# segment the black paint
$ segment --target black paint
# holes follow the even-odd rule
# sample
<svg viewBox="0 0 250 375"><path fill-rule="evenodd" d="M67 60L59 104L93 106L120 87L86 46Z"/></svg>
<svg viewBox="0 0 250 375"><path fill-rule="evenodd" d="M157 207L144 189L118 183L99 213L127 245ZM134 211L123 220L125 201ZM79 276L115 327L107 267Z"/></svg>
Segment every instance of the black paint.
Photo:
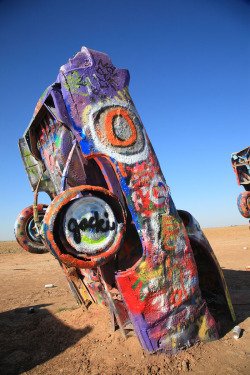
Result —
<svg viewBox="0 0 250 375"><path fill-rule="evenodd" d="M73 233L74 239L74 240L78 245L81 241L81 235L80 231L84 231L88 229L95 229L96 233L102 232L106 233L104 232L115 230L115 222L113 222L111 226L110 223L108 219L108 214L106 211L103 215L107 218L106 223L104 219L100 218L99 217L99 212L95 211L93 216L90 217L89 220L85 218L82 219L78 225L76 218L71 218L68 223L68 230Z"/></svg>

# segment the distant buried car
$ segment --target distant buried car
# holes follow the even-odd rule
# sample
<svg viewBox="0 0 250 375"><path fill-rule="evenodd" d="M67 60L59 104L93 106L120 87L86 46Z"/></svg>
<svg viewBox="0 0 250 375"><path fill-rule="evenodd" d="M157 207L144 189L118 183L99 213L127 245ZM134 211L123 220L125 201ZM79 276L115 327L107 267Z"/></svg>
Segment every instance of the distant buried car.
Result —
<svg viewBox="0 0 250 375"><path fill-rule="evenodd" d="M125 338L130 330L134 330L142 347L149 352L159 351L173 353L198 341L207 341L219 338L216 321L216 311L224 309L236 320L225 281L217 260L197 221L187 211L177 211L171 198L170 192L151 144L128 91L129 74L127 70L115 68L107 55L84 47L68 63L61 67L56 82L47 89L39 101L32 119L19 144L24 165L35 195L34 204L21 212L15 226L16 237L20 245L28 251L41 253L48 250L56 257L65 272L72 290L79 303L86 305L95 302L109 307L112 329L118 326ZM52 201L49 206L36 204L38 191L47 191Z"/></svg>
<svg viewBox="0 0 250 375"><path fill-rule="evenodd" d="M231 160L234 171L236 175L238 185L242 185L246 190L240 194L237 199L237 203L239 211L244 218L250 218L250 146L240 151L233 153L231 156Z"/></svg>

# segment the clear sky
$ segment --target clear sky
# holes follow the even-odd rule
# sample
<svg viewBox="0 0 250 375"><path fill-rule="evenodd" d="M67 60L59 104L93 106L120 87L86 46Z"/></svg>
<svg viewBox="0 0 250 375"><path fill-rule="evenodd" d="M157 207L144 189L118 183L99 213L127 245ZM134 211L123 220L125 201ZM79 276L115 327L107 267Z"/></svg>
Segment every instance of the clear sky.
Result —
<svg viewBox="0 0 250 375"><path fill-rule="evenodd" d="M237 195L245 189L237 185L229 155L250 145L250 2L245 0L108 0L73 0L69 1L59 0L0 0L0 80L1 84L0 99L0 122L1 126L0 149L1 182L0 187L1 207L0 240L14 240L13 229L15 220L20 211L33 203L33 195L22 163L17 144L29 123L38 99L46 88L55 81L60 67L84 46L107 53L116 67L130 70L130 92L157 155L177 209L189 210L203 227L242 225L249 223L238 212L236 203ZM47 203L47 198L42 193L38 202Z"/></svg>

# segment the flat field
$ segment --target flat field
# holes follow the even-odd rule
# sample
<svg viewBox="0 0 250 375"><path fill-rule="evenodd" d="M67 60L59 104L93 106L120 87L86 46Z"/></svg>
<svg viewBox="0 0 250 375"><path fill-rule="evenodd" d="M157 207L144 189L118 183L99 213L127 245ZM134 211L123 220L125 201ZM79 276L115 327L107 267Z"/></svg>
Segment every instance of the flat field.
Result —
<svg viewBox="0 0 250 375"><path fill-rule="evenodd" d="M224 325L222 337L217 341L204 344L200 343L175 355L149 355L142 350L136 337L130 337L124 341L118 329L114 333L110 327L108 309L92 304L87 311L76 305L63 273L57 261L49 254L35 255L22 250L16 242L0 242L0 281L1 285L0 324L0 373L4 375L12 374L49 375L89 374L94 375L130 374L134 375L159 374L178 374L187 373L213 375L250 375L250 270L246 271L246 266L250 266L250 232L247 225L230 227L203 229L215 252L225 275L237 317L237 322L242 329L242 336L237 340L232 338L233 323ZM54 284L55 288L45 288L45 284ZM34 313L30 313L29 307L34 307Z"/></svg>

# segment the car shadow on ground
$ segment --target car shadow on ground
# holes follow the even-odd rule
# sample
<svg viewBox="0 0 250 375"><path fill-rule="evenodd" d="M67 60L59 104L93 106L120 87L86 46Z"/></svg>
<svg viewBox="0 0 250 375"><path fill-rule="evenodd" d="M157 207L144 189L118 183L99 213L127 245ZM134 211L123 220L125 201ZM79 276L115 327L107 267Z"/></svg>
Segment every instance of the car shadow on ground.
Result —
<svg viewBox="0 0 250 375"><path fill-rule="evenodd" d="M237 320L237 324L238 323L242 322L250 316L250 271L233 270L221 268L225 277L231 298L233 306L235 310Z"/></svg>
<svg viewBox="0 0 250 375"><path fill-rule="evenodd" d="M90 332L93 329L88 325L83 329L72 329L64 324L47 310L45 305L38 305L33 306L34 310L30 307L21 308L5 312L0 314L0 330L1 334L0 343L0 373L6 375L15 374L19 374L30 370L36 366L45 362L61 353L71 346L78 342L81 338Z"/></svg>
<svg viewBox="0 0 250 375"><path fill-rule="evenodd" d="M250 316L250 273L247 271L225 269L221 268L225 277L232 303L236 316L236 322L233 322L228 308L225 309L225 306L217 306L217 310L214 312L210 305L208 305L210 311L218 324L219 331L220 333L220 337L223 337L234 328L235 325L240 325L244 321Z"/></svg>

